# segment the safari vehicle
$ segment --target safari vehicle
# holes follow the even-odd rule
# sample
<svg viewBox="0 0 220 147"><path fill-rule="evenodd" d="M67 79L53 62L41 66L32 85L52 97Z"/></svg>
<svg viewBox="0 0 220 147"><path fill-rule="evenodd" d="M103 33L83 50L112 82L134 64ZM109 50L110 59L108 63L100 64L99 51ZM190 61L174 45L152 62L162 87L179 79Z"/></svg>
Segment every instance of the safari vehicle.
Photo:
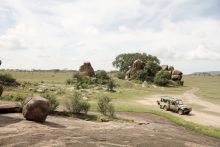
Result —
<svg viewBox="0 0 220 147"><path fill-rule="evenodd" d="M157 101L157 104L161 107L159 108L163 109L167 111L170 110L176 112L181 115L185 114L189 114L192 110L192 108L186 105L184 105L182 100L177 98L173 98L168 96L163 96L160 98L161 99Z"/></svg>

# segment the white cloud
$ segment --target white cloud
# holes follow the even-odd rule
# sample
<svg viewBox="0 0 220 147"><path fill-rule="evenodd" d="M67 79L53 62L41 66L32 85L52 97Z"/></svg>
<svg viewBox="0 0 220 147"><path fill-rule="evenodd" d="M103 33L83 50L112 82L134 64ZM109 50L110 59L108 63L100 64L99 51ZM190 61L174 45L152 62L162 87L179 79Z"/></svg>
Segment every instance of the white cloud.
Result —
<svg viewBox="0 0 220 147"><path fill-rule="evenodd" d="M219 40L220 36L220 20L212 11L213 4L202 3L199 1L192 2L189 0L176 1L172 0L135 0L108 0L110 1L96 0L91 1L87 0L64 1L54 0L55 1L32 0L34 1L24 0L19 1L15 0L0 0L0 10L2 21L5 27L0 28L0 57L3 61L3 68L71 68L78 69L79 65L84 61L90 60L96 69L112 69L111 62L118 53L131 52L146 52L157 56L164 62L170 63L179 66L183 61L187 62L191 60L215 60L215 65L219 64L220 44ZM201 15L204 10L211 16L205 16ZM183 67L186 72L190 67ZM196 10L187 8L194 8L195 4ZM207 64L204 70L209 68ZM199 6L194 3L200 2ZM214 3L215 1L209 2Z"/></svg>
<svg viewBox="0 0 220 147"><path fill-rule="evenodd" d="M220 60L220 53L212 51L208 49L203 46L199 46L199 47L193 50L188 51L187 53L183 54L183 56L185 59L194 60Z"/></svg>

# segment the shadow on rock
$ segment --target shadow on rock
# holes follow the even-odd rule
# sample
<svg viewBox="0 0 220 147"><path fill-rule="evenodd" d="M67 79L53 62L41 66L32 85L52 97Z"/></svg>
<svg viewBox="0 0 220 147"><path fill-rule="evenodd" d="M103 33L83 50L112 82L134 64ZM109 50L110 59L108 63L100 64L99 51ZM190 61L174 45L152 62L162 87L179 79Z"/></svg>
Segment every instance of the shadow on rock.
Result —
<svg viewBox="0 0 220 147"><path fill-rule="evenodd" d="M0 115L0 127L2 127L12 124L17 123L23 120L24 119L19 118L6 116L2 115Z"/></svg>
<svg viewBox="0 0 220 147"><path fill-rule="evenodd" d="M47 121L43 123L40 124L47 126L55 128L67 128L64 126L53 122L49 122Z"/></svg>

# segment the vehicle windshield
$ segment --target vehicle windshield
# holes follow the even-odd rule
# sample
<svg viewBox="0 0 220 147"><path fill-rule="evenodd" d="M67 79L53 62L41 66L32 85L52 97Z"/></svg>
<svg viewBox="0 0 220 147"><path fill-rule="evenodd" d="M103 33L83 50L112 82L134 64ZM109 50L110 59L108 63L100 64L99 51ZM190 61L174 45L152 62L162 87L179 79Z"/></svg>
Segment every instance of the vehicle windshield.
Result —
<svg viewBox="0 0 220 147"><path fill-rule="evenodd" d="M179 100L178 99L177 104L182 105L183 105L183 101Z"/></svg>

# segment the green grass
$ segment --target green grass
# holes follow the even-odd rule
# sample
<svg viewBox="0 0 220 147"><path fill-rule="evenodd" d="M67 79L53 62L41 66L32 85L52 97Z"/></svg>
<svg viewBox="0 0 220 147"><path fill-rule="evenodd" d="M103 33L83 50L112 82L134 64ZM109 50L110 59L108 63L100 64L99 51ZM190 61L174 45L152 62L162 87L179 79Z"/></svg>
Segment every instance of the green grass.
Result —
<svg viewBox="0 0 220 147"><path fill-rule="evenodd" d="M104 91L96 93L88 94L91 101L91 109L96 111L97 106L96 102L98 97L104 96L108 96L112 98L115 105L116 111L127 112L133 112L148 113L157 115L165 118L169 120L174 123L184 127L209 136L215 137L220 139L220 130L215 128L196 124L192 122L186 121L178 117L156 110L152 107L143 106L137 103L136 100L141 99L147 96L156 94L165 95L179 95L183 93L188 90L192 89L192 87L198 87L200 90L195 94L209 101L220 104L220 97L219 93L220 89L220 77L211 77L205 76L207 77L197 76L184 76L183 80L184 80L184 87L172 88L171 87L165 88L158 87L156 88L152 87L148 88L142 88L140 84L136 84L128 81L120 80L115 79L119 86L118 89L119 92L110 93L112 92L104 92ZM5 72L1 71L0 73L10 73L14 77L20 82L27 81L33 83L39 83L43 82L49 84L59 84L64 87L65 81L73 76L71 72L67 73L60 72L54 73L56 72ZM6 87L3 96L9 94L23 93L25 94L32 93L28 89L14 89ZM91 116L83 116L82 119L94 121L99 120L98 116L94 116L90 115ZM70 93L66 93L62 95L57 95L59 100L62 102L66 97ZM203 109L199 104L192 106L197 109L202 110ZM119 118L111 121L126 121ZM35 95L39 95L39 93L33 93Z"/></svg>
<svg viewBox="0 0 220 147"><path fill-rule="evenodd" d="M39 82L39 83L43 81L43 82L47 83L58 84L64 84L67 79L72 77L73 73L71 72L24 72L8 71L0 71L0 73L8 73L12 75L12 76L18 80L18 82L24 81L31 82Z"/></svg>
<svg viewBox="0 0 220 147"><path fill-rule="evenodd" d="M185 84L190 87L195 87L199 88L199 92L198 90L195 94L200 97L208 101L215 103L220 104L220 76L184 76L184 78L183 79Z"/></svg>

